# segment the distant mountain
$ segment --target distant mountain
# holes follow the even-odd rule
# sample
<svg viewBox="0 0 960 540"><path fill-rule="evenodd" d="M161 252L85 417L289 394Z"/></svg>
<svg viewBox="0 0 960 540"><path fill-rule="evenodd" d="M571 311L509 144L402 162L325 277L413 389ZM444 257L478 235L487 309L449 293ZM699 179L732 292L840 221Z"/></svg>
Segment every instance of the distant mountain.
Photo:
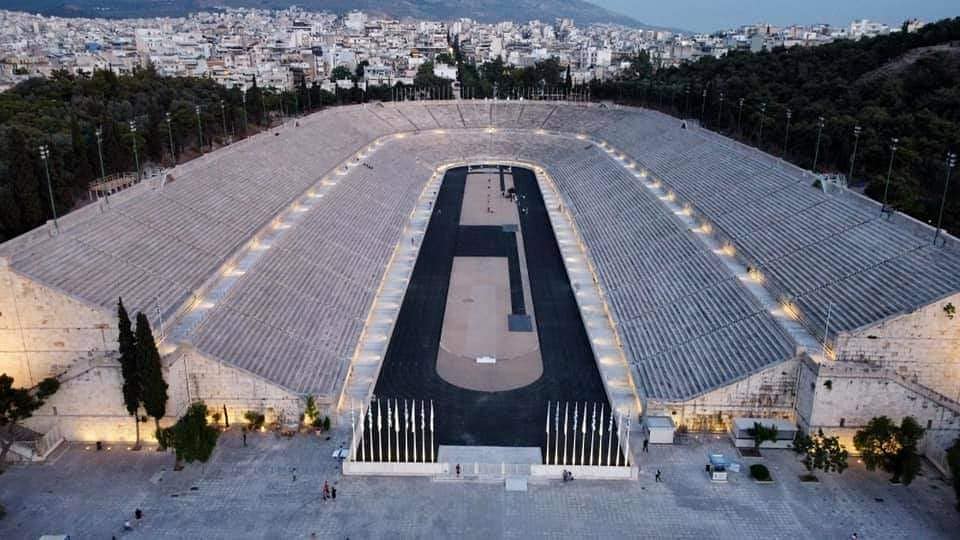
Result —
<svg viewBox="0 0 960 540"><path fill-rule="evenodd" d="M219 7L252 7L268 9L281 9L293 5L314 11L325 10L336 13L343 13L353 9L400 18L407 17L422 19L445 20L467 17L484 22L495 22L509 20L524 22L535 19L547 21L562 17L571 18L579 25L594 23L612 23L641 28L654 28L628 16L616 13L583 0L0 0L0 9L23 11L69 17L99 17L122 18L170 16L181 16L194 11L215 9Z"/></svg>

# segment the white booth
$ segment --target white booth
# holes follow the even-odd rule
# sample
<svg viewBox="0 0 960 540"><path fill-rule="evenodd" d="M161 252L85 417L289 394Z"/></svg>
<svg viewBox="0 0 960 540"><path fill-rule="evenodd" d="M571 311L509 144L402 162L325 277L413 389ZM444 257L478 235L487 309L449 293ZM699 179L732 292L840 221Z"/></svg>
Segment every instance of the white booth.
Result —
<svg viewBox="0 0 960 540"><path fill-rule="evenodd" d="M675 426L672 418L668 416L648 416L644 418L644 427L650 444L673 444L674 438Z"/></svg>

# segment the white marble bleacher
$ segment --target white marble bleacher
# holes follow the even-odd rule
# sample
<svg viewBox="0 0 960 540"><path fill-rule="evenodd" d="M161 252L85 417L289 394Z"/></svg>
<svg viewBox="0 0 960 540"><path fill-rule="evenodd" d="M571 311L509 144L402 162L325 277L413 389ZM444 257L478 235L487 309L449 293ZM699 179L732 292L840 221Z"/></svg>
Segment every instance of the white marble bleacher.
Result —
<svg viewBox="0 0 960 540"><path fill-rule="evenodd" d="M199 351L217 358L229 358L230 362L297 392L331 396L336 392L360 334L368 310L402 228L431 169L417 163L408 140L383 147L363 161L373 169L360 165L352 167L309 213L286 234L236 285L227 298L213 309L191 338Z"/></svg>

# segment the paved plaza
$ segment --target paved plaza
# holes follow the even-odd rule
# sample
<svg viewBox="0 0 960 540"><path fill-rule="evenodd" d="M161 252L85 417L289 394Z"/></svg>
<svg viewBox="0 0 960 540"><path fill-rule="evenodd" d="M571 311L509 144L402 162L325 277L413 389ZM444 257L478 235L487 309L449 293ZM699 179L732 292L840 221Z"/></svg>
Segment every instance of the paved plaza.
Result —
<svg viewBox="0 0 960 540"><path fill-rule="evenodd" d="M587 482L531 484L528 492L505 492L502 482L342 477L332 454L348 434L338 433L329 440L306 434L287 439L268 433L251 435L245 449L236 430L224 434L211 462L172 472L172 455L148 450L137 452L116 448L98 453L76 445L59 454L53 463L14 467L0 477L0 497L9 513L0 523L0 539L37 539L41 534L68 533L75 538L309 538L312 532L319 538L616 538L621 537L704 538L848 538L854 530L863 538L955 538L960 526L950 485L929 472L909 486L892 487L881 473L867 473L857 462L841 476L822 474L819 484L801 484L796 477L803 470L790 451L769 450L763 460L777 481L771 485L758 485L742 474L732 474L728 484L710 484L702 468L708 451L733 451L727 440L705 436L681 446L653 447L644 455L639 482ZM144 511L144 519L134 532L123 532L122 524L138 507ZM337 501L320 501L320 489L325 479L338 487ZM657 468L663 470L663 484L653 480Z"/></svg>

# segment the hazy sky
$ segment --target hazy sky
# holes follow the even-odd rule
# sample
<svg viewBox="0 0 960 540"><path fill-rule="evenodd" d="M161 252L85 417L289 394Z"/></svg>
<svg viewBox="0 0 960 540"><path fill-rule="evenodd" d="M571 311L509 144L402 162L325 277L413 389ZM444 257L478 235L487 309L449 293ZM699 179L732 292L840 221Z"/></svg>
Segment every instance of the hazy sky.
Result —
<svg viewBox="0 0 960 540"><path fill-rule="evenodd" d="M960 2L954 0L716 0L588 0L594 3L628 15L647 24L699 31L710 31L762 21L773 24L808 23L826 22L836 25L847 25L851 20L865 18L896 25L908 18L915 17L929 21L949 17L960 16Z"/></svg>

